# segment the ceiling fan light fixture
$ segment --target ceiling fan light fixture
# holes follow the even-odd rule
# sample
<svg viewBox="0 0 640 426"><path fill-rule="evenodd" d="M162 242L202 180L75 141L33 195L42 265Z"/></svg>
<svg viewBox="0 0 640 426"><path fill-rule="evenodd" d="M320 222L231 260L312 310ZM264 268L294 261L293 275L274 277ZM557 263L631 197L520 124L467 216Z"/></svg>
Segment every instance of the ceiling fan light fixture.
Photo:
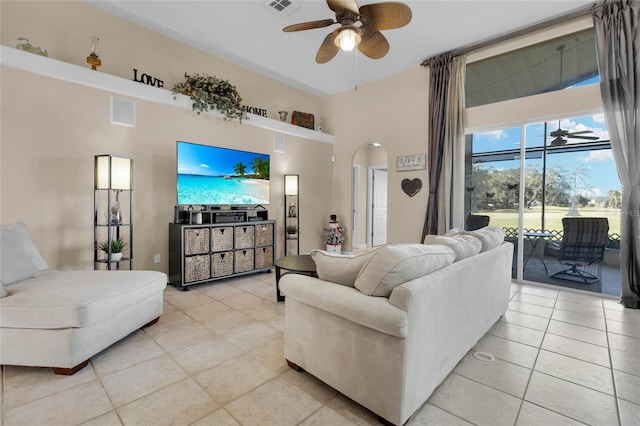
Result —
<svg viewBox="0 0 640 426"><path fill-rule="evenodd" d="M360 30L357 26L349 25L338 29L334 42L339 48L347 52L351 52L359 44L361 40Z"/></svg>

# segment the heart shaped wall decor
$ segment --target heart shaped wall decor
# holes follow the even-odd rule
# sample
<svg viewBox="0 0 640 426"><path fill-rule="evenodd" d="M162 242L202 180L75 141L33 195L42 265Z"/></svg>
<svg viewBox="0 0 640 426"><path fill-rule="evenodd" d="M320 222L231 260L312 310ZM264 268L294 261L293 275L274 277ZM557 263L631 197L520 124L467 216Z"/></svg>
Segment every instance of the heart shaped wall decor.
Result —
<svg viewBox="0 0 640 426"><path fill-rule="evenodd" d="M401 183L402 190L409 196L412 197L420 191L422 187L422 182L420 178L416 178L411 180L409 179L403 179Z"/></svg>

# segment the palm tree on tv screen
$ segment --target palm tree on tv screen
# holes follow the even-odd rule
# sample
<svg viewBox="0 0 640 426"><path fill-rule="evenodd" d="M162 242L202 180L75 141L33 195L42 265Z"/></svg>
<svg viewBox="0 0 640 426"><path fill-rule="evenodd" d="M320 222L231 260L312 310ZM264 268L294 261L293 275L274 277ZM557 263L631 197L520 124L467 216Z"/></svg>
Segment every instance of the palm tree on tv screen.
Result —
<svg viewBox="0 0 640 426"><path fill-rule="evenodd" d="M269 161L265 161L262 157L256 157L251 163L252 170L259 178L268 179L269 175Z"/></svg>
<svg viewBox="0 0 640 426"><path fill-rule="evenodd" d="M238 162L234 167L234 170L235 174L240 176L244 176L246 172L246 164L245 166L242 162Z"/></svg>

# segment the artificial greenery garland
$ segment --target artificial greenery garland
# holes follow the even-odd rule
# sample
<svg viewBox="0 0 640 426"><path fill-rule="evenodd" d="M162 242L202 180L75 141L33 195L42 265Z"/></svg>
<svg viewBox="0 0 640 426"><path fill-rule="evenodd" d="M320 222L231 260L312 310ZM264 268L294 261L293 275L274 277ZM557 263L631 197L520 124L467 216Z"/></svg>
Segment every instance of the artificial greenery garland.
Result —
<svg viewBox="0 0 640 426"><path fill-rule="evenodd" d="M193 110L199 113L217 109L222 113L224 119L232 120L237 118L240 122L247 118L247 114L242 108L241 103L242 99L237 90L228 80L223 80L216 77L205 74L191 74L185 73L185 81L174 85L173 92L183 94L189 96L193 102Z"/></svg>

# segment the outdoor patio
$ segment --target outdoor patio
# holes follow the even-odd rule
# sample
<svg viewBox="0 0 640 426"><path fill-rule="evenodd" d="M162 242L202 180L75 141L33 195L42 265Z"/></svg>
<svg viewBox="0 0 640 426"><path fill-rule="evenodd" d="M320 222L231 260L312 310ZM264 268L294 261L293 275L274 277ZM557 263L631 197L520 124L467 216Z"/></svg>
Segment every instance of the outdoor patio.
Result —
<svg viewBox="0 0 640 426"><path fill-rule="evenodd" d="M566 288L571 288L619 297L621 292L621 274L618 266L611 266L604 262L600 263L596 263L583 267L584 271L589 272L598 277L598 281L591 284L581 282L574 280L570 280L551 278L551 275L567 268L555 258L548 256L543 256L544 251L543 247L537 247L535 253L531 252L530 242L525 240L525 248L524 255L527 263L524 267L523 280L554 285ZM517 248L514 253L512 276L515 280L517 272L516 268L517 264Z"/></svg>

